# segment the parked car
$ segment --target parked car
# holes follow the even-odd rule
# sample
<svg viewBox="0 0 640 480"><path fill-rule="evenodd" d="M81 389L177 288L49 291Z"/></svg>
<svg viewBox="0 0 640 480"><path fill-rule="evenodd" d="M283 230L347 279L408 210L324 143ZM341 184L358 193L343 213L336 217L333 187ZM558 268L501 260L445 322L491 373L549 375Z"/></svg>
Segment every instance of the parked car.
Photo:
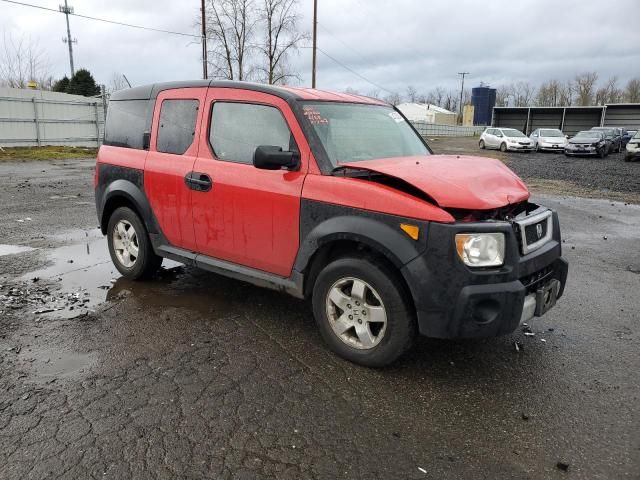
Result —
<svg viewBox="0 0 640 480"><path fill-rule="evenodd" d="M627 144L637 131L638 130L629 130L622 128L621 129L621 137L622 145L626 147Z"/></svg>
<svg viewBox="0 0 640 480"><path fill-rule="evenodd" d="M533 150L534 144L528 137L518 130L509 128L487 128L481 135L479 142L480 149L491 148L499 149L504 152L509 151L524 151L529 152Z"/></svg>
<svg viewBox="0 0 640 480"><path fill-rule="evenodd" d="M534 145L535 151L563 151L568 143L567 138L561 130L557 129L536 129L531 133L530 138Z"/></svg>
<svg viewBox="0 0 640 480"><path fill-rule="evenodd" d="M610 148L610 142L603 130L590 129L592 130L582 131L578 132L574 137L570 139L565 149L565 155L596 155L603 158L609 154Z"/></svg>
<svg viewBox="0 0 640 480"><path fill-rule="evenodd" d="M627 162L635 160L640 159L640 131L636 130L633 137L629 141L626 146L625 159Z"/></svg>
<svg viewBox="0 0 640 480"><path fill-rule="evenodd" d="M568 267L562 256L559 221L556 212L530 202L527 186L499 160L479 157L433 155L427 143L397 109L377 99L317 90L209 80L156 84L114 92L110 99L104 143L98 153L95 174L95 191L98 219L116 269L127 279L142 279L159 270L163 257L310 300L319 330L332 351L352 361L366 366L386 366L409 348L417 334L441 338L488 337L512 333L523 322L546 313L564 293ZM251 290L246 290L246 302L257 301Z"/></svg>
<svg viewBox="0 0 640 480"><path fill-rule="evenodd" d="M591 130L604 132L609 144L608 153L619 153L622 149L622 137L620 129L612 127L593 127Z"/></svg>

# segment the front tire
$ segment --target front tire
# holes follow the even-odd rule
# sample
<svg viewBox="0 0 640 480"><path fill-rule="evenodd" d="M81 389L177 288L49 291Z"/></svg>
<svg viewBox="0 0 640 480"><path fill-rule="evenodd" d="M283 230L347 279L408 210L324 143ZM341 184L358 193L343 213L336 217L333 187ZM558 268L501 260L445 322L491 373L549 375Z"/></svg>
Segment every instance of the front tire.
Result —
<svg viewBox="0 0 640 480"><path fill-rule="evenodd" d="M484 150L486 148L485 143L483 140L480 140L479 144L479 148Z"/></svg>
<svg viewBox="0 0 640 480"><path fill-rule="evenodd" d="M417 334L416 323L409 299L409 293L403 287L402 280L397 273L378 259L367 257L347 257L336 260L329 264L320 272L314 286L312 301L314 315L321 334L328 346L338 355L352 362L369 367L383 367L393 362L410 348Z"/></svg>
<svg viewBox="0 0 640 480"><path fill-rule="evenodd" d="M604 148L602 148L599 153L599 156L602 160L607 154L606 149Z"/></svg>
<svg viewBox="0 0 640 480"><path fill-rule="evenodd" d="M157 256L153 250L146 228L136 213L128 207L120 207L114 211L109 220L107 232L108 247L112 261L119 272L127 279L135 280L151 276L161 267L162 257Z"/></svg>

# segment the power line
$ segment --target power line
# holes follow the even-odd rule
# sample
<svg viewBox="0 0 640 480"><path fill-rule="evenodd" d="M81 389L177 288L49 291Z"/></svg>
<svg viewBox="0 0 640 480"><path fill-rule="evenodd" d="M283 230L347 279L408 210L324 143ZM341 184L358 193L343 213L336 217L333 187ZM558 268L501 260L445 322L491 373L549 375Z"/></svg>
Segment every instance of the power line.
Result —
<svg viewBox="0 0 640 480"><path fill-rule="evenodd" d="M393 92L372 81L368 79L351 68L330 55L322 49L318 47L317 50L324 54L327 57L336 63L368 83L390 94L394 94L397 92Z"/></svg>
<svg viewBox="0 0 640 480"><path fill-rule="evenodd" d="M72 12L68 14L77 17L111 24L152 31L156 32L200 39L202 35L190 33L180 32L138 25L116 21L102 18L79 14ZM63 12L52 8L11 0L0 0L1 1L7 3L34 8L56 13L65 13Z"/></svg>

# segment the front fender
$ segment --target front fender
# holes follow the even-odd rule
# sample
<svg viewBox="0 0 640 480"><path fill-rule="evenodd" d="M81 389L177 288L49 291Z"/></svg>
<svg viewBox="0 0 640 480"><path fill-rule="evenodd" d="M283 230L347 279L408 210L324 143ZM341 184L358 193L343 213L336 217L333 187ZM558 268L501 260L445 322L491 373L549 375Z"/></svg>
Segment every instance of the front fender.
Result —
<svg viewBox="0 0 640 480"><path fill-rule="evenodd" d="M422 253L426 248L428 222L416 220L321 202L303 199L301 203L300 246L294 269L300 272L306 268L315 252L327 244L339 240L349 240L361 243L382 254L395 265L400 268ZM419 226L420 230L418 240L413 240L400 229L400 223L408 223Z"/></svg>

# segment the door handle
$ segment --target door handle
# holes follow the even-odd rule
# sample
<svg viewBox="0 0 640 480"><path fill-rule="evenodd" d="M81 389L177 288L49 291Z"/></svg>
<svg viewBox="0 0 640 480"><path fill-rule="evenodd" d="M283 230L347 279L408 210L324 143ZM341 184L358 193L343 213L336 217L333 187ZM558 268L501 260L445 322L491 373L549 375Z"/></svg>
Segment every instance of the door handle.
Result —
<svg viewBox="0 0 640 480"><path fill-rule="evenodd" d="M197 191L208 192L212 187L212 181L209 175L204 173L196 172L189 172L185 177L185 182L188 188Z"/></svg>

